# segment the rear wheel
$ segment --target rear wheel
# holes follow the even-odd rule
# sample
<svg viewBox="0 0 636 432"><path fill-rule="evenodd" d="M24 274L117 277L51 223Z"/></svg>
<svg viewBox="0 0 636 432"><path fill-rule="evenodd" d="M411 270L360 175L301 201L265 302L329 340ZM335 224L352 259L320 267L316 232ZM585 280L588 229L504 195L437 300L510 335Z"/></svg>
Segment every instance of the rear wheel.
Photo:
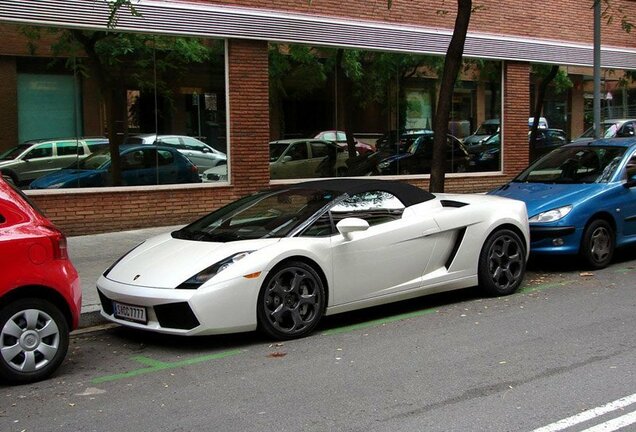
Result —
<svg viewBox="0 0 636 432"><path fill-rule="evenodd" d="M588 225L583 235L581 246L581 254L588 265L594 269L600 269L606 267L612 259L615 247L615 237L614 232L610 224L606 221L602 219L596 219Z"/></svg>
<svg viewBox="0 0 636 432"><path fill-rule="evenodd" d="M519 235L513 231L508 229L500 229L490 235L482 248L479 259L478 270L479 285L490 295L505 295L513 293L520 285L524 276L526 263L525 256L525 245Z"/></svg>
<svg viewBox="0 0 636 432"><path fill-rule="evenodd" d="M68 324L61 311L53 304L45 300L34 298L24 298L10 303L0 311L0 377L10 382L17 383L24 383L36 381L46 378L56 370L62 362L67 352L69 340L69 329Z"/></svg>
<svg viewBox="0 0 636 432"><path fill-rule="evenodd" d="M274 269L266 279L259 294L257 309L257 315L259 328L272 337L279 339L291 339L304 336L314 329L322 317L325 305L324 287L321 278L311 266L299 261L292 261Z"/></svg>

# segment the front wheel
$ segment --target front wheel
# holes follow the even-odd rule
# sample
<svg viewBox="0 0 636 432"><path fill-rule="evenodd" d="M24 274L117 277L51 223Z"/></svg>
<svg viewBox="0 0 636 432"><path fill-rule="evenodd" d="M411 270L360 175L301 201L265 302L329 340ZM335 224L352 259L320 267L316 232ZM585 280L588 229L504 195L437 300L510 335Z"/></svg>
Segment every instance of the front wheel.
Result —
<svg viewBox="0 0 636 432"><path fill-rule="evenodd" d="M62 362L67 352L69 341L69 330L68 323L59 309L48 301L36 298L24 298L10 303L0 311L0 378L13 383L25 383L37 381L46 378L56 370Z"/></svg>
<svg viewBox="0 0 636 432"><path fill-rule="evenodd" d="M598 219L591 222L587 227L583 235L581 246L581 254L588 265L594 269L600 269L606 267L612 259L615 247L615 237L614 232L610 224L606 220Z"/></svg>
<svg viewBox="0 0 636 432"><path fill-rule="evenodd" d="M324 287L321 278L311 266L299 261L292 261L274 269L266 279L259 294L257 309L257 316L259 328L273 338L283 340L297 338L307 335L315 328L322 317L325 305Z"/></svg>
<svg viewBox="0 0 636 432"><path fill-rule="evenodd" d="M525 244L517 233L508 229L501 229L491 234L486 241L483 246L480 254L478 266L478 274L479 284L489 295L505 295L513 293L520 285L523 279L526 265L525 252Z"/></svg>

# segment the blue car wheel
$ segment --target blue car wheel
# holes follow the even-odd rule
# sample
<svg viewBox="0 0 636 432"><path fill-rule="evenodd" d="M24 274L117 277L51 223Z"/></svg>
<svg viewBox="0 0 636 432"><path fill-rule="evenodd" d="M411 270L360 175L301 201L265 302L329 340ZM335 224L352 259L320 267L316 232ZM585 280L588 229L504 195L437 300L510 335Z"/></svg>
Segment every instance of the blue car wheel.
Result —
<svg viewBox="0 0 636 432"><path fill-rule="evenodd" d="M602 219L596 219L588 225L583 235L581 246L581 253L588 265L594 269L600 269L606 267L612 259L615 247L615 235L612 226L606 221Z"/></svg>

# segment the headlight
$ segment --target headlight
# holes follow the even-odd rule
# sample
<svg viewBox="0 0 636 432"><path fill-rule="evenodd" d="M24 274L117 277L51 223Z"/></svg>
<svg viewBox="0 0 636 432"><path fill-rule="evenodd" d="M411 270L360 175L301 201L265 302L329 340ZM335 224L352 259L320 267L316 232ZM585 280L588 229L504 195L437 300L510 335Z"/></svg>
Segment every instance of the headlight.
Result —
<svg viewBox="0 0 636 432"><path fill-rule="evenodd" d="M383 163L379 163L378 166L379 169L384 169L389 167L390 163L388 162L381 162Z"/></svg>
<svg viewBox="0 0 636 432"><path fill-rule="evenodd" d="M567 215L572 209L572 205L568 205L562 207L543 212L529 218L529 222L541 223L558 221Z"/></svg>
<svg viewBox="0 0 636 432"><path fill-rule="evenodd" d="M177 287L177 289L198 289L203 284L222 271L249 255L252 251L246 251L237 253L221 261L220 261L205 269L190 278Z"/></svg>

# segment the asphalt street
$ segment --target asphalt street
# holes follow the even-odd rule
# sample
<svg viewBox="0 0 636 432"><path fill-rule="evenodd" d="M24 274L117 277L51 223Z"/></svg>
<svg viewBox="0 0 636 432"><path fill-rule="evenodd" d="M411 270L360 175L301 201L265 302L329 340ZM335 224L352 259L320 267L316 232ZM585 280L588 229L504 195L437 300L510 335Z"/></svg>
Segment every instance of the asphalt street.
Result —
<svg viewBox="0 0 636 432"><path fill-rule="evenodd" d="M577 260L533 262L521 291L509 297L485 298L474 288L326 318L310 337L278 344L257 333L195 338L169 337L111 326L74 333L67 359L52 379L32 385L0 388L0 431L285 431L484 431L587 432L636 430L636 278L636 255L623 255L607 269L591 272L578 268Z"/></svg>

